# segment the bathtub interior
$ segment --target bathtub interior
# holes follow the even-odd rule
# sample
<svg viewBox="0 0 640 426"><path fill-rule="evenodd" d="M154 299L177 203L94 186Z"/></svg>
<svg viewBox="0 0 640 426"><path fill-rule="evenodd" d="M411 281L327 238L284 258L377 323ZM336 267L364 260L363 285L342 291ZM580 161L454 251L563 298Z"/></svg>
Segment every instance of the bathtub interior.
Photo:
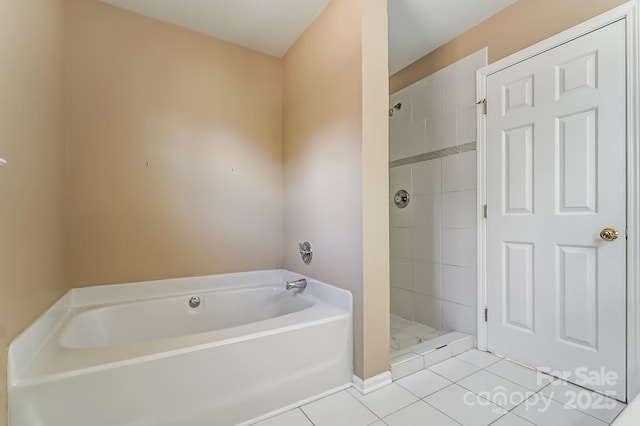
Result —
<svg viewBox="0 0 640 426"><path fill-rule="evenodd" d="M287 271L277 270L77 289L70 291L11 344L9 352L9 398L13 421L10 425L34 424L46 426L55 424L103 426L125 424L133 418L140 424L168 424L164 420L173 419L180 424L201 424L205 421L221 424L235 424L326 391L350 384L352 376L352 300L349 292L312 280L304 291L276 292L287 281L302 277ZM187 301L192 294L202 295L202 314L213 315L216 293L254 298L253 307L270 300L273 305L246 314L252 321L236 318L225 328L211 327L184 335L165 333L158 339L117 341L91 336L91 326L71 339L74 319L95 316L83 325L100 322L97 318L103 313L115 328L140 319L140 306L146 304L165 309L164 303L178 302L183 318L197 317L186 309ZM294 299L278 305L281 298ZM161 321L156 331L165 329ZM50 423L48 419L57 419L57 423Z"/></svg>
<svg viewBox="0 0 640 426"><path fill-rule="evenodd" d="M200 292L193 294L117 304L106 307L93 307L75 310L58 341L59 345L65 348L90 348L116 346L183 336L230 328L278 317L310 308L313 304L312 299L295 292L287 291L280 286L271 284L232 290ZM193 308L189 303L192 297L197 297L199 304Z"/></svg>

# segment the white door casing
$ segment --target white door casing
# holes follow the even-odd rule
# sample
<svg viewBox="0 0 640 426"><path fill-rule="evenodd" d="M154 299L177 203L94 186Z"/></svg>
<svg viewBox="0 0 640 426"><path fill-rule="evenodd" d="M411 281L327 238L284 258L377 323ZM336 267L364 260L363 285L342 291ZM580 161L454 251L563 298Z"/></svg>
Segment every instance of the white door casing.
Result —
<svg viewBox="0 0 640 426"><path fill-rule="evenodd" d="M626 106L625 21L621 20L488 76L486 80L487 117L486 126L486 266L488 321L488 349L531 366L569 374L568 380L626 400L626 155ZM614 372L618 378L586 383L581 382L579 367L590 373ZM600 238L599 231L609 227L617 229L621 236L610 243Z"/></svg>

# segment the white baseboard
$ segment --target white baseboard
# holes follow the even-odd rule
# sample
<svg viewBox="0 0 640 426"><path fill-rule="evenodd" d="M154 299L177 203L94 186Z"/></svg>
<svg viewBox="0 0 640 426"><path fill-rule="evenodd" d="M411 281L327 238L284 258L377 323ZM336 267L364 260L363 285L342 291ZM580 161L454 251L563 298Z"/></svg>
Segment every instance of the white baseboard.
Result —
<svg viewBox="0 0 640 426"><path fill-rule="evenodd" d="M380 374L365 380L362 379L355 375L353 377L353 384L354 388L364 395L365 395L379 389L392 383L392 376L390 371L387 371Z"/></svg>

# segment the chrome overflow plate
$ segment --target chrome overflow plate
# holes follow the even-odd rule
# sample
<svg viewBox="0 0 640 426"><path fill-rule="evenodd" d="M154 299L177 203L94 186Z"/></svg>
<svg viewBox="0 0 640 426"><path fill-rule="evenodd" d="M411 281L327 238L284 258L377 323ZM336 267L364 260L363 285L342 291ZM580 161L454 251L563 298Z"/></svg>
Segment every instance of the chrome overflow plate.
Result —
<svg viewBox="0 0 640 426"><path fill-rule="evenodd" d="M194 296L189 299L189 306L192 308L196 308L200 306L201 302L201 301L200 297L196 296Z"/></svg>
<svg viewBox="0 0 640 426"><path fill-rule="evenodd" d="M410 201L410 197L409 193L405 190L401 189L402 190L397 191L395 195L394 196L394 203L397 208L404 208L408 205Z"/></svg>

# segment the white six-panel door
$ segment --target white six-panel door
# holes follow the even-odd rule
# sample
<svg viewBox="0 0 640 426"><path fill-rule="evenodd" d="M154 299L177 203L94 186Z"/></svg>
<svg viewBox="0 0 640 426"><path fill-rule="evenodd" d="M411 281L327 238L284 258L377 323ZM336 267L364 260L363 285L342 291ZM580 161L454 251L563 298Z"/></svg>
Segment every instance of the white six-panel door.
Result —
<svg viewBox="0 0 640 426"><path fill-rule="evenodd" d="M626 212L625 23L619 21L487 77L487 136L486 159L487 215L486 228L486 262L489 350L537 368L570 373L569 380L626 400L626 244L625 240ZM583 382L581 372L614 372L618 379ZM607 242L599 235L604 228L615 228L620 237Z"/></svg>

